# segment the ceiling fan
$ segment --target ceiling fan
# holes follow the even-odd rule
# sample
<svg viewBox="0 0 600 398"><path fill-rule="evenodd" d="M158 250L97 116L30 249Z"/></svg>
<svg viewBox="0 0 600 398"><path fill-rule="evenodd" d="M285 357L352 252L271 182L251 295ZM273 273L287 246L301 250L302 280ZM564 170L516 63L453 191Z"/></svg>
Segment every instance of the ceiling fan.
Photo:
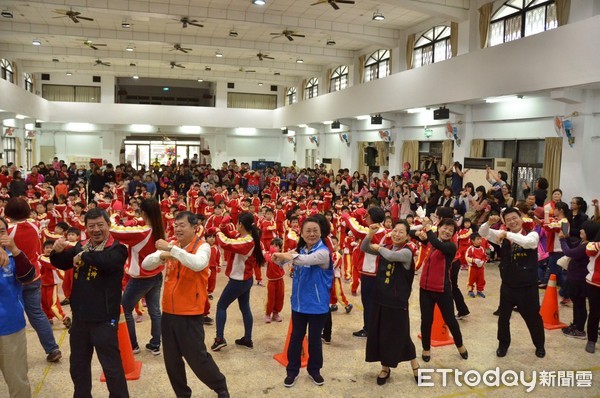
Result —
<svg viewBox="0 0 600 398"><path fill-rule="evenodd" d="M298 34L295 31L287 30L288 29L284 30L280 33L271 33L270 35L274 36L273 39L284 36L290 41L294 41L293 37L299 37L304 38L305 36L306 35Z"/></svg>
<svg viewBox="0 0 600 398"><path fill-rule="evenodd" d="M193 50L191 48L187 48L181 47L181 44L177 43L175 44L174 44L172 49L168 51L172 51L175 50L180 51L187 54L190 50L191 51Z"/></svg>
<svg viewBox="0 0 600 398"><path fill-rule="evenodd" d="M199 21L195 19L191 19L188 17L181 17L178 21L182 24L182 28L187 28L189 24L190 25L198 27L204 27L204 25L198 23Z"/></svg>
<svg viewBox="0 0 600 398"><path fill-rule="evenodd" d="M66 16L67 17L71 19L74 23L79 23L81 19L82 20L90 21L94 21L94 19L92 18L81 16L81 13L77 11L73 11L72 9L68 10L54 10L52 11L58 14L63 14L59 17L53 17L56 18L61 18Z"/></svg>
<svg viewBox="0 0 600 398"><path fill-rule="evenodd" d="M261 52L260 52L257 54L256 55L261 62L263 59L267 59L274 60L274 57L272 57L266 54L264 54Z"/></svg>
<svg viewBox="0 0 600 398"><path fill-rule="evenodd" d="M94 50L98 50L97 46L98 47L103 46L107 46L107 44L95 43L94 43L90 40L86 40L82 43L86 46Z"/></svg>
<svg viewBox="0 0 600 398"><path fill-rule="evenodd" d="M328 3L330 5L337 11L340 7L336 4L338 3L347 4L355 4L355 1L351 0L320 0L310 5L312 6L320 4Z"/></svg>
<svg viewBox="0 0 600 398"><path fill-rule="evenodd" d="M180 68L184 68L186 67L174 61L171 61L170 64L171 69L174 69L175 67Z"/></svg>
<svg viewBox="0 0 600 398"><path fill-rule="evenodd" d="M109 62L105 62L99 59L98 58L95 62L94 66L100 65L105 66L109 66L112 64Z"/></svg>

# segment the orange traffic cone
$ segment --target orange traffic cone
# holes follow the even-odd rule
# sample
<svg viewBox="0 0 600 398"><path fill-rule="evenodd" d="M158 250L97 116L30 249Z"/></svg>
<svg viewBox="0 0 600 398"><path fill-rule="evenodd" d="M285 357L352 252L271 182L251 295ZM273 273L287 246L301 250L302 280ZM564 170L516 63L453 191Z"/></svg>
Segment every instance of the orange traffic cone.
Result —
<svg viewBox="0 0 600 398"><path fill-rule="evenodd" d="M556 286L556 275L551 273L545 293L540 311L544 326L545 329L552 330L566 327L567 325L560 322L558 307L558 298Z"/></svg>
<svg viewBox="0 0 600 398"><path fill-rule="evenodd" d="M127 326L123 312L123 308L121 306L121 311L119 319L118 330L119 349L122 363L125 374L126 380L135 380L140 379L142 363L141 361L135 361L132 348ZM107 380L103 372L100 379L101 383Z"/></svg>
<svg viewBox="0 0 600 398"><path fill-rule="evenodd" d="M292 326L292 322L290 318L287 336L283 352L274 355L273 358L283 366L287 366L288 364L287 352L291 336ZM301 357L301 367L306 367L308 362L308 348L306 335L303 340L302 346Z"/></svg>
<svg viewBox="0 0 600 398"><path fill-rule="evenodd" d="M432 326L431 335L431 346L436 347L454 344L453 338L452 338L448 328L443 319L441 312L436 303L434 310L434 318ZM422 339L421 333L417 336Z"/></svg>

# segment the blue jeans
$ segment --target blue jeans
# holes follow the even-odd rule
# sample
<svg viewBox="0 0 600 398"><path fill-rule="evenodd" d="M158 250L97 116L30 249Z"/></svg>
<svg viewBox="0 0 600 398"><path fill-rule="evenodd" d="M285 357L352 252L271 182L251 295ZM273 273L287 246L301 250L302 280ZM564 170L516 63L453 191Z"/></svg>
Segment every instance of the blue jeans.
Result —
<svg viewBox="0 0 600 398"><path fill-rule="evenodd" d="M557 284L560 288L558 292L563 298L568 298L567 289L566 290L567 284L566 271L562 267L557 264L557 262L564 254L561 252L555 252L551 253L548 259L548 265L546 270L545 279L545 283L548 283L551 273L556 275Z"/></svg>
<svg viewBox="0 0 600 398"><path fill-rule="evenodd" d="M245 334L244 332L244 337L251 340L252 334L253 318L249 303L250 297L250 293L253 283L253 278L249 278L248 280L241 281L230 279L222 293L217 304L216 321L216 338L224 338L224 329L227 317L227 309L231 303L237 299L243 319Z"/></svg>
<svg viewBox="0 0 600 398"><path fill-rule="evenodd" d="M23 286L23 300L25 309L29 322L36 332L46 354L49 354L59 349L54 337L52 327L47 317L44 313L41 306L41 279L36 280L38 281Z"/></svg>
<svg viewBox="0 0 600 398"><path fill-rule="evenodd" d="M134 321L132 313L136 304L145 296L149 315L151 320L151 337L150 344L156 347L160 346L161 320L160 298L161 294L161 288L163 277L162 273L149 278L131 278L128 282L122 297L122 305L132 346L134 348L138 345Z"/></svg>

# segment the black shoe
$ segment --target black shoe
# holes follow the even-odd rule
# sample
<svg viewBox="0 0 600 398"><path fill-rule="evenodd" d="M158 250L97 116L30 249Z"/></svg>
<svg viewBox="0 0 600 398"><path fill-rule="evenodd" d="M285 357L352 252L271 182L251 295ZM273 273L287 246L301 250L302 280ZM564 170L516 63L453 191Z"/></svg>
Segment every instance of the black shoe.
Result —
<svg viewBox="0 0 600 398"><path fill-rule="evenodd" d="M499 347L496 352L497 357L505 357L507 353L507 348Z"/></svg>
<svg viewBox="0 0 600 398"><path fill-rule="evenodd" d="M515 306L513 309L514 312L520 312L518 308L518 307Z"/></svg>
<svg viewBox="0 0 600 398"><path fill-rule="evenodd" d="M209 294L208 297L209 300L213 300L213 295L211 294ZM228 392L227 393L228 395Z"/></svg>
<svg viewBox="0 0 600 398"><path fill-rule="evenodd" d="M338 306L334 304L335 305L330 305L330 311L333 312L337 311L338 310Z"/></svg>
<svg viewBox="0 0 600 398"><path fill-rule="evenodd" d="M230 398L230 394L229 394L228 390L220 390L222 391L217 391L217 398Z"/></svg>
<svg viewBox="0 0 600 398"><path fill-rule="evenodd" d="M299 375L295 375L295 376L288 375L284 380L284 385L286 388L290 388L294 386L297 380Z"/></svg>
<svg viewBox="0 0 600 398"><path fill-rule="evenodd" d="M203 321L204 323L204 325L213 325L214 323L214 319L207 316L205 316Z"/></svg>
<svg viewBox="0 0 600 398"><path fill-rule="evenodd" d="M70 300L67 298L66 298L60 302L61 306L71 305L70 304Z"/></svg>
<svg viewBox="0 0 600 398"><path fill-rule="evenodd" d="M466 318L466 317L470 316L470 312L466 312L468 313L457 313L456 318L457 320L461 320Z"/></svg>
<svg viewBox="0 0 600 398"><path fill-rule="evenodd" d="M468 352L464 346L462 347L465 348L464 352L460 352L460 349L459 352L460 356L464 359L467 360L468 358Z"/></svg>
<svg viewBox="0 0 600 398"><path fill-rule="evenodd" d="M383 377L379 376L377 378L377 384L381 386L382 385L383 385L388 381L386 380L390 377L391 371L391 369L388 369L386 376ZM380 373L384 371L382 369L382 371Z"/></svg>
<svg viewBox="0 0 600 398"><path fill-rule="evenodd" d="M416 383L419 384L419 370L420 366L417 366L417 368L413 368L413 375ZM416 375L415 373L416 371Z"/></svg>
<svg viewBox="0 0 600 398"><path fill-rule="evenodd" d="M146 344L145 348L155 356L161 355L160 346L155 346L149 343L147 344Z"/></svg>
<svg viewBox="0 0 600 398"><path fill-rule="evenodd" d="M422 354L422 358L424 362L429 362L431 359L431 355L426 355Z"/></svg>
<svg viewBox="0 0 600 398"><path fill-rule="evenodd" d="M499 316L499 309L498 309L492 314L495 316Z"/></svg>
<svg viewBox="0 0 600 398"><path fill-rule="evenodd" d="M331 337L329 336L322 335L321 338L324 344L331 344Z"/></svg>
<svg viewBox="0 0 600 398"><path fill-rule="evenodd" d="M244 337L235 340L235 344L238 345L243 346L249 349L253 349L253 341Z"/></svg>
<svg viewBox="0 0 600 398"><path fill-rule="evenodd" d="M367 332L363 329L360 330L355 332L353 332L353 336L358 337L366 338L368 336Z"/></svg>
<svg viewBox="0 0 600 398"><path fill-rule="evenodd" d="M538 348L540 349L536 349L535 354L538 358L544 358L546 354L546 352L544 348Z"/></svg>
<svg viewBox="0 0 600 398"><path fill-rule="evenodd" d="M57 362L62 358L62 354L60 350L57 349L48 354L46 358L47 362Z"/></svg>
<svg viewBox="0 0 600 398"><path fill-rule="evenodd" d="M309 376L312 380L317 386L321 386L323 385L325 381L323 377L318 373L314 373L314 374L309 373Z"/></svg>
<svg viewBox="0 0 600 398"><path fill-rule="evenodd" d="M214 351L218 351L223 348L227 346L227 343L225 339L223 338L215 338L213 345L211 346L211 350Z"/></svg>

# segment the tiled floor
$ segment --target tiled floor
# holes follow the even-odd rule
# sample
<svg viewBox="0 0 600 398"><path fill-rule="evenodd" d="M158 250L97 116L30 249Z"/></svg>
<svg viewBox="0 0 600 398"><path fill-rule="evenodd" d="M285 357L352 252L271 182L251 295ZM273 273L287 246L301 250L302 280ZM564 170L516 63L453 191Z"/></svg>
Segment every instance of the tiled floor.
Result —
<svg viewBox="0 0 600 398"><path fill-rule="evenodd" d="M253 286L251 297L254 319L254 350L237 347L232 341L242 335L241 315L235 302L229 309L225 335L230 345L212 355L227 378L232 397L397 397L414 396L457 397L496 397L525 395L525 386L499 387L455 385L453 378L444 388L441 375L437 373L433 376L434 387L418 387L413 379L409 363L403 363L393 371L387 385L380 387L374 382L380 365L364 362L364 348L366 339L352 337L351 333L362 326L362 314L359 297L350 297L348 285L344 285L349 300L355 304L355 309L347 316L342 310L333 314L334 332L332 344L324 347L324 367L321 372L326 381L324 386L315 386L303 370L295 387L287 390L283 385L285 370L272 356L282 350L289 322L289 296L286 297L282 323L265 324L263 310L266 297L266 287ZM486 271L487 287L487 299L465 297L473 315L459 323L469 352L469 359L465 361L460 358L454 346L433 348L431 363L420 361L421 367L431 369L449 368L463 371L476 370L482 373L491 369L524 371L529 381L533 371L590 371L593 378L591 387L543 387L538 384L529 396L536 397L566 396L570 398L600 396L600 345L595 355L584 352L585 341L564 337L560 330L546 331L546 344L547 356L543 359L537 358L524 322L518 314L513 314L512 329L513 343L506 358L495 357L497 320L492 314L498 304L499 277L496 264L489 264ZM55 326L55 335L61 346L64 360L56 364L47 364L35 332L28 327L27 332L29 355L29 377L35 397L59 398L72 396L72 384L68 369L69 344L67 332L60 326ZM128 382L131 397L169 397L173 395L165 370L162 356L155 357L148 352L143 352L135 357L144 363L140 380ZM414 284L411 300L411 328L419 359L421 351L420 342L417 337L420 321L417 277ZM95 397L108 396L106 386L99 381L101 370L95 357L93 363L94 382L93 391ZM188 370L188 379L195 396L208 397L215 396ZM141 347L149 340L149 318L145 313L143 322L136 324ZM571 307L560 307L560 320L568 323L572 317ZM213 308L218 300L218 292L225 286L226 278L219 273ZM215 327L209 325L206 329L206 343L209 347L214 337ZM567 372L560 382L564 383L575 379ZM0 386L0 398L8 395L5 386ZM461 272L461 287L466 283L466 272ZM286 277L286 293L290 292L291 280ZM555 378L555 385L560 381Z"/></svg>

